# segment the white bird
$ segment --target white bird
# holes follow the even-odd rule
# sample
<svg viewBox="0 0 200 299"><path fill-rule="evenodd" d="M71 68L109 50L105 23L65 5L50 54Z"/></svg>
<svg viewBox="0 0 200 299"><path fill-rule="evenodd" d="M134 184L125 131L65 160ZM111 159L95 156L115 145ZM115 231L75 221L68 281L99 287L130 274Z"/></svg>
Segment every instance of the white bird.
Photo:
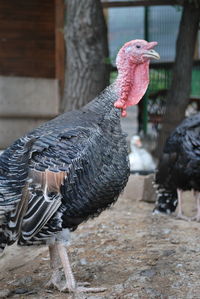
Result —
<svg viewBox="0 0 200 299"><path fill-rule="evenodd" d="M134 135L131 139L130 144L131 152L129 155L130 166L130 170L135 172L136 171L154 171L156 167L156 165L151 155L147 150L143 148L141 140L139 136L138 135Z"/></svg>

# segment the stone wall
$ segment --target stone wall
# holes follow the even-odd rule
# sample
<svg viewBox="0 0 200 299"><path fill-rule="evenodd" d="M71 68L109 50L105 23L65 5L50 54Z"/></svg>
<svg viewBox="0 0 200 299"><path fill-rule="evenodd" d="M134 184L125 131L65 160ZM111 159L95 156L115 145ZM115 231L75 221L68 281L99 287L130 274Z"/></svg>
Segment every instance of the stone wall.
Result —
<svg viewBox="0 0 200 299"><path fill-rule="evenodd" d="M0 76L0 149L3 149L10 145L13 141L27 132L38 126L42 123L58 115L59 111L59 89L58 80L52 79L41 79L17 77L8 77Z"/></svg>

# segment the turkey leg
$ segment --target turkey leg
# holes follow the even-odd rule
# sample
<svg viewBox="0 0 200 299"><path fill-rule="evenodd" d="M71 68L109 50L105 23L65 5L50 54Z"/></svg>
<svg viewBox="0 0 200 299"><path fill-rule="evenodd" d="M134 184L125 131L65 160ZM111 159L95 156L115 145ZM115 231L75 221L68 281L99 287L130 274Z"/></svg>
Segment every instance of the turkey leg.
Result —
<svg viewBox="0 0 200 299"><path fill-rule="evenodd" d="M196 200L197 208L197 213L193 218L192 216L192 220L194 220L198 222L200 222L200 193L196 191L194 191L194 196Z"/></svg>
<svg viewBox="0 0 200 299"><path fill-rule="evenodd" d="M183 191L181 189L177 189L178 199L178 211L176 217L179 219L181 219L189 221L191 220L190 218L183 215L182 204L182 197Z"/></svg>
<svg viewBox="0 0 200 299"><path fill-rule="evenodd" d="M53 271L50 281L46 284L46 287L54 287L59 288L60 286L62 274L60 270L59 269L60 264L59 261L59 257L57 247L56 245L50 245L49 247L50 261L50 265Z"/></svg>
<svg viewBox="0 0 200 299"><path fill-rule="evenodd" d="M53 270L52 278L48 284L50 286L52 286L63 292L65 291L73 293L88 292L95 293L102 292L106 290L107 289L102 287L100 288L92 288L84 287L89 284L87 283L76 283L70 264L66 248L64 245L59 243L60 244L51 245L53 246L49 248L50 252L51 263ZM61 277L57 260L58 255L60 258L60 260L62 264L65 276L66 282L65 280L64 285L61 280Z"/></svg>

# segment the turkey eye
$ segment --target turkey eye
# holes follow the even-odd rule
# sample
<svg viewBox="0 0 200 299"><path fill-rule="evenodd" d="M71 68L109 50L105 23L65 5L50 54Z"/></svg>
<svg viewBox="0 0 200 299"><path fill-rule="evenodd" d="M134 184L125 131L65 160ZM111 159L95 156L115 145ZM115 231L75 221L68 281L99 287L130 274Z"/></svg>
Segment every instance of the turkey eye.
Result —
<svg viewBox="0 0 200 299"><path fill-rule="evenodd" d="M140 45L136 45L136 48L141 48L141 46Z"/></svg>

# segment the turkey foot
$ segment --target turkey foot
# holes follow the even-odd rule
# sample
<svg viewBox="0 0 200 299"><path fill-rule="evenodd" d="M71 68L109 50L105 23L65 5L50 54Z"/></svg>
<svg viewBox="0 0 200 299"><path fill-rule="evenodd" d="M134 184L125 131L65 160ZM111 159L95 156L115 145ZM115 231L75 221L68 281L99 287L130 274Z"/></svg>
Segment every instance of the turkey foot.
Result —
<svg viewBox="0 0 200 299"><path fill-rule="evenodd" d="M196 191L194 191L194 196L196 199L197 210L197 214L193 217L192 216L191 220L194 221L200 222L200 193Z"/></svg>
<svg viewBox="0 0 200 299"><path fill-rule="evenodd" d="M197 213L194 217L191 218L192 221L200 222L200 214Z"/></svg>
<svg viewBox="0 0 200 299"><path fill-rule="evenodd" d="M53 267L53 272L52 277L50 281L47 285L47 286L55 288L63 292L67 292L76 293L85 292L90 293L88 292L94 293L103 292L107 289L106 288L100 287L99 288L87 287L86 286L90 285L86 282L82 283L76 283L70 264L66 249L64 245L62 244L54 244L56 245L49 246L51 265L52 269ZM57 258L59 255L60 259L60 260L62 264L65 276L66 281L61 281L61 274L59 271L58 266L58 262Z"/></svg>
<svg viewBox="0 0 200 299"><path fill-rule="evenodd" d="M60 292L77 293L83 292L90 293L95 293L104 292L106 289L107 288L99 287L100 288L86 287L90 285L88 282L82 282L75 284L75 288L74 286L69 287L68 283L65 281L60 281L52 279L46 284L47 289L48 288L51 288L59 290Z"/></svg>
<svg viewBox="0 0 200 299"><path fill-rule="evenodd" d="M191 221L192 219L191 218L186 216L181 213L182 214L178 213L176 216L176 218L180 220Z"/></svg>
<svg viewBox="0 0 200 299"><path fill-rule="evenodd" d="M60 287L61 279L62 275L61 271L57 270L55 271L54 271L50 280L46 283L45 287L48 288L54 288L59 289Z"/></svg>
<svg viewBox="0 0 200 299"><path fill-rule="evenodd" d="M68 284L66 282L64 285L59 287L59 289L57 285L56 287L62 292L77 293L85 292L86 293L96 293L103 292L108 289L102 287L96 287L98 288L92 287L85 287L81 284L83 283L77 283L76 287L74 288L69 288Z"/></svg>

